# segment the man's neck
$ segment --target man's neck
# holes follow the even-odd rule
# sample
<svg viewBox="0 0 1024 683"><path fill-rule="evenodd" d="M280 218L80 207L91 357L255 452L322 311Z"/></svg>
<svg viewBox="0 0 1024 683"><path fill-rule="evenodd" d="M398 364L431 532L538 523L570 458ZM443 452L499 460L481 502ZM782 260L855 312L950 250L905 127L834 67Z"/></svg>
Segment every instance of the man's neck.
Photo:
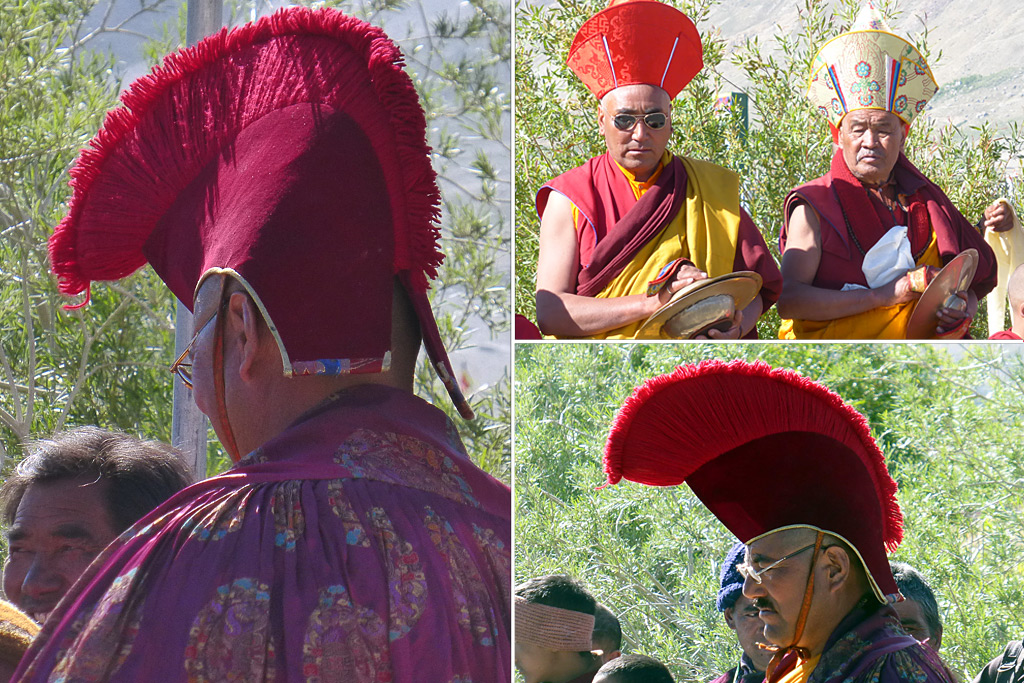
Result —
<svg viewBox="0 0 1024 683"><path fill-rule="evenodd" d="M653 168L649 169L630 170L613 160L616 165L630 181L641 185L650 183L652 178L654 178L664 167L667 154L663 153L657 164Z"/></svg>
<svg viewBox="0 0 1024 683"><path fill-rule="evenodd" d="M412 388L394 372L332 376L283 377L264 393L264 400L250 408L250 419L246 421L247 431L237 430L236 439L240 452L243 456L279 435L304 416L313 411L331 397L339 392L367 385L381 385L412 393Z"/></svg>

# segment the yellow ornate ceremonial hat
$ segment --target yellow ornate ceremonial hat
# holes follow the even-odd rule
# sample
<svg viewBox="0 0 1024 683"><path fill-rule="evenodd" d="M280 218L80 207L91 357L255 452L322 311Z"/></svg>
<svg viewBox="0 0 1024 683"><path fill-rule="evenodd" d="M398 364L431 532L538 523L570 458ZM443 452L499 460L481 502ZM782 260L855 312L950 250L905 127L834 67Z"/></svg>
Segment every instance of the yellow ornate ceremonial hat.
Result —
<svg viewBox="0 0 1024 683"><path fill-rule="evenodd" d="M877 109L892 112L909 126L938 90L938 86L920 51L905 39L893 33L877 9L869 2L860 12L852 28L825 44L814 59L807 96L836 128L848 112L860 109Z"/></svg>

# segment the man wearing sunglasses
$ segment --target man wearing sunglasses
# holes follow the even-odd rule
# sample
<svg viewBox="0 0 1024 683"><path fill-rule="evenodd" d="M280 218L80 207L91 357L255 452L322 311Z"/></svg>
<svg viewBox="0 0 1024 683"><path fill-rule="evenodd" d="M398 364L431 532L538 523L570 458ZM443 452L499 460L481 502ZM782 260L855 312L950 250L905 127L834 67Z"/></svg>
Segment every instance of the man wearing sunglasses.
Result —
<svg viewBox="0 0 1024 683"><path fill-rule="evenodd" d="M759 296L736 317L728 331L711 330L710 338L756 336L756 319L773 304L781 290L781 275L756 226L740 205L738 175L713 164L673 155L666 150L672 130L671 101L702 68L702 45L695 24L677 9L658 1L617 1L582 25L570 48L568 64L599 101L597 123L608 152L553 179L538 191L536 205L541 219L536 301L538 324L544 333L558 337L634 338L645 321L683 287L697 281L742 270L757 271L764 282Z"/></svg>
<svg viewBox="0 0 1024 683"><path fill-rule="evenodd" d="M685 484L746 547L743 563L738 564L743 596L752 601L764 626L763 635L774 651L766 671L767 683L803 683L811 678L817 683L951 683L954 679L937 654L904 631L892 604L901 599L886 556L902 540L903 522L892 477L863 417L830 390L790 371L772 368L763 363L707 361L649 380L624 403L615 420L605 449L605 470L612 485L623 479L656 486Z"/></svg>
<svg viewBox="0 0 1024 683"><path fill-rule="evenodd" d="M978 250L978 266L966 290L947 300L937 311L937 325L927 336L938 338L961 338L966 334L979 299L995 287L997 274L994 252L943 193L909 161L903 152L910 125L937 90L937 85L921 53L911 43L893 34L880 13L868 2L851 30L825 44L814 61L807 97L829 121L835 145L829 173L791 191L784 204L785 225L780 236L784 288L778 303L782 339L907 339L909 321L931 275L966 249ZM998 233L1013 227L1009 216L992 205L986 213L985 226Z"/></svg>
<svg viewBox="0 0 1024 683"><path fill-rule="evenodd" d="M126 531L86 573L48 619L48 640L28 652L19 680L162 681L511 681L510 490L471 463L447 414L412 393L420 342L463 418L473 415L454 378L425 291L443 257L438 248L439 194L425 139L425 118L397 47L378 28L329 8L290 7L166 58L164 66L132 87L71 174L77 179L69 215L51 238L52 263L65 293L85 292L91 280L120 278L148 261L177 297L194 309L195 338L173 369L185 380L235 464L228 472L200 482Z"/></svg>

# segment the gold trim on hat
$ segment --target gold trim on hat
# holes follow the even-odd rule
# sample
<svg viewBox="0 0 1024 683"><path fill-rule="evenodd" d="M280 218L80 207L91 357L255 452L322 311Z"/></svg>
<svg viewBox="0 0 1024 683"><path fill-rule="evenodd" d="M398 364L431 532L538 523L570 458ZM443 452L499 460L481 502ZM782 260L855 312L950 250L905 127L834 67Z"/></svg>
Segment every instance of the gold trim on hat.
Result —
<svg viewBox="0 0 1024 683"><path fill-rule="evenodd" d="M194 298L209 275L228 275L240 283L249 295L261 313L278 347L282 360L284 377L318 375L326 375L335 376L357 372L360 366L364 367L372 363L381 362L381 372L386 372L390 370L392 357L391 350L386 351L381 359L340 359L348 362L351 368L348 372L334 374L322 372L297 372L290 359L279 332L263 302L250 283L236 271L230 268L212 267L205 272L199 279L196 286ZM301 361L303 368L307 368L318 361Z"/></svg>
<svg viewBox="0 0 1024 683"><path fill-rule="evenodd" d="M884 604L897 601L897 597L884 594L870 571L856 546L843 536L833 531L806 524L793 524L773 529L753 537L745 542L747 546L761 539L781 531L796 529L808 529L816 532L820 532L837 538L843 541L848 547L852 549L865 573L873 593L878 600Z"/></svg>

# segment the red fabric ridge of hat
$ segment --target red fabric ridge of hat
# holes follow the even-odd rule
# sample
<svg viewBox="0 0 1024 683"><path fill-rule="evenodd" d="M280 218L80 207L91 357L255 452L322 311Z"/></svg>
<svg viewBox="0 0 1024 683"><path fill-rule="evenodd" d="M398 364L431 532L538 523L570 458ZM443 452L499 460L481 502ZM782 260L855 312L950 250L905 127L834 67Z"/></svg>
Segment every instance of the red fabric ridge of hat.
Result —
<svg viewBox="0 0 1024 683"><path fill-rule="evenodd" d="M599 99L613 89L627 85L646 84L663 88L672 100L703 67L702 45L699 33L691 20L677 9L656 0L613 0L608 7L587 20L578 31L570 47L567 64L593 94Z"/></svg>
<svg viewBox="0 0 1024 683"><path fill-rule="evenodd" d="M425 116L399 50L381 29L335 10L289 7L245 26L220 32L174 54L130 86L71 170L69 211L50 239L51 265L64 295L88 292L91 280L117 280L148 263L191 311L197 286L208 273L227 272L240 279L261 307L282 350L286 374L336 374L386 371L389 365L393 277L403 282L419 318L427 353L463 415L472 415L457 385L425 293L444 257L437 247L440 197L425 135Z"/></svg>
<svg viewBox="0 0 1024 683"><path fill-rule="evenodd" d="M855 547L880 592L877 597L898 593L885 555L896 548L903 537L903 519L896 497L897 488L864 417L827 388L789 370L772 368L763 362L712 360L676 368L672 373L650 379L634 391L617 414L606 445L604 460L608 483L615 484L623 479L654 486L674 486L686 482L713 514L743 542L788 526L810 526L840 536Z"/></svg>

